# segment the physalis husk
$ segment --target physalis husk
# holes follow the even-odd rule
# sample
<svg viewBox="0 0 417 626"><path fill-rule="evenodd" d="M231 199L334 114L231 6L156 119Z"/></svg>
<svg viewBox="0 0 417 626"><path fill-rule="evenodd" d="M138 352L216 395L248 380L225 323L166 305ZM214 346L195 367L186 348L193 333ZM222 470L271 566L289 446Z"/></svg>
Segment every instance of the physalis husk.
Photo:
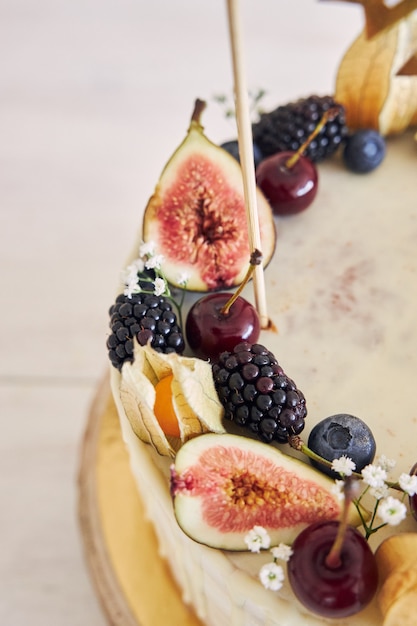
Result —
<svg viewBox="0 0 417 626"><path fill-rule="evenodd" d="M225 433L222 423L223 408L218 398L213 381L210 363L200 359L181 356L175 353L167 354L159 353L149 346L141 346L136 342L134 350L134 361L124 363L121 371L119 389L121 403L134 432L141 440L152 445L161 455L174 457L176 452L184 442L193 437L208 432ZM156 394L155 389L158 381L171 374L172 376L172 404L178 420L180 434L179 438L167 436L161 428L154 412Z"/></svg>
<svg viewBox="0 0 417 626"><path fill-rule="evenodd" d="M344 56L338 68L335 91L335 99L345 106L347 124L350 129L367 128L374 128L384 135L399 133L417 124L417 75L413 75L412 70L405 71L406 66L415 53L417 42L417 14L414 12L391 27L368 39L365 31L356 39Z"/></svg>

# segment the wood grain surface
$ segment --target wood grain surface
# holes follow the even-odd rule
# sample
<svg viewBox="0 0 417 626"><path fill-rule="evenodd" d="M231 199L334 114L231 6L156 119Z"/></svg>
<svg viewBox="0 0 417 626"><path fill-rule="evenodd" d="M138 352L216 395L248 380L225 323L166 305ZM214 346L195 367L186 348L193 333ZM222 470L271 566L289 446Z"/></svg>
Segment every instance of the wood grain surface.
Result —
<svg viewBox="0 0 417 626"><path fill-rule="evenodd" d="M152 526L145 518L143 507L130 472L129 461L121 435L117 413L110 392L107 378L102 381L91 407L83 443L79 473L79 519L86 560L99 598L111 626L151 626L173 623L183 626L199 626L200 622L185 604L164 560L159 557L157 541Z"/></svg>

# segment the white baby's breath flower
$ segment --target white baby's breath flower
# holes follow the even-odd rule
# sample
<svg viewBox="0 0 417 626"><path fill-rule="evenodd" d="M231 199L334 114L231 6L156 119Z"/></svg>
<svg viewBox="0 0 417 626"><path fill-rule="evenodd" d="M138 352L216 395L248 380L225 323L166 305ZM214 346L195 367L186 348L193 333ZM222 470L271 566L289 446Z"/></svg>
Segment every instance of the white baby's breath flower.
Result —
<svg viewBox="0 0 417 626"><path fill-rule="evenodd" d="M387 497L389 493L389 489L387 485L384 483L383 484L377 487L371 487L369 491L370 494L378 500L382 499Z"/></svg>
<svg viewBox="0 0 417 626"><path fill-rule="evenodd" d="M178 285L182 287L185 287L187 284L189 280L189 275L185 272L183 272L178 276L177 281Z"/></svg>
<svg viewBox="0 0 417 626"><path fill-rule="evenodd" d="M381 520L385 523L390 525L395 526L405 519L407 512L407 508L404 503L397 499L391 496L389 496L380 501L377 513Z"/></svg>
<svg viewBox="0 0 417 626"><path fill-rule="evenodd" d="M370 464L363 468L361 472L363 480L367 484L371 487L378 488L383 486L387 478L387 474L386 470L381 467L377 465Z"/></svg>
<svg viewBox="0 0 417 626"><path fill-rule="evenodd" d="M345 497L344 490L344 481L338 479L334 481L334 483L331 488L331 492L335 495L338 500L343 501Z"/></svg>
<svg viewBox="0 0 417 626"><path fill-rule="evenodd" d="M402 490L410 496L414 496L417 492L417 475L412 475L405 473L400 475L398 482Z"/></svg>
<svg viewBox="0 0 417 626"><path fill-rule="evenodd" d="M270 551L274 558L274 559L278 559L282 560L286 562L289 560L293 553L293 552L292 548L288 545L283 543L281 543L277 546L272 548Z"/></svg>
<svg viewBox="0 0 417 626"><path fill-rule="evenodd" d="M144 268L144 263L143 259L139 258L137 258L129 265L127 269L128 269L133 273L143 272Z"/></svg>
<svg viewBox="0 0 417 626"><path fill-rule="evenodd" d="M131 298L133 294L139 293L141 290L139 283L138 285L137 277L131 277L131 279L125 284L124 295L125 295L129 298Z"/></svg>
<svg viewBox="0 0 417 626"><path fill-rule="evenodd" d="M128 266L128 267L122 270L121 273L121 279L124 284L128 284L132 282L132 280L136 280L137 282L137 272L132 266Z"/></svg>
<svg viewBox="0 0 417 626"><path fill-rule="evenodd" d="M150 257L150 258L145 261L145 268L148 269L160 269L164 259L163 255L158 254L160 255L155 255Z"/></svg>
<svg viewBox="0 0 417 626"><path fill-rule="evenodd" d="M166 289L166 284L163 278L157 277L154 281L154 295L159 296L163 295L165 293Z"/></svg>
<svg viewBox="0 0 417 626"><path fill-rule="evenodd" d="M245 537L245 542L251 552L259 553L261 549L268 549L270 546L270 538L268 532L261 526L255 525L247 534Z"/></svg>
<svg viewBox="0 0 417 626"><path fill-rule="evenodd" d="M152 241L148 241L150 242L144 242L140 245L139 250L139 255L142 259L143 258L154 255L156 246L154 242Z"/></svg>
<svg viewBox="0 0 417 626"><path fill-rule="evenodd" d="M351 458L347 457L345 454L340 457L332 461L332 470L338 473L343 476L350 476L355 469L356 465Z"/></svg>
<svg viewBox="0 0 417 626"><path fill-rule="evenodd" d="M270 563L263 565L259 573L259 578L263 586L267 589L274 591L278 591L282 586L285 577L283 567L274 563Z"/></svg>
<svg viewBox="0 0 417 626"><path fill-rule="evenodd" d="M388 458L385 454L381 454L378 458L375 464L384 469L387 473L393 469L396 465L396 460Z"/></svg>
<svg viewBox="0 0 417 626"><path fill-rule="evenodd" d="M140 288L138 284L138 272L142 272L144 268L144 262L140 259L136 259L121 272L121 279L124 284L126 288L124 293L130 297L134 293L140 292Z"/></svg>

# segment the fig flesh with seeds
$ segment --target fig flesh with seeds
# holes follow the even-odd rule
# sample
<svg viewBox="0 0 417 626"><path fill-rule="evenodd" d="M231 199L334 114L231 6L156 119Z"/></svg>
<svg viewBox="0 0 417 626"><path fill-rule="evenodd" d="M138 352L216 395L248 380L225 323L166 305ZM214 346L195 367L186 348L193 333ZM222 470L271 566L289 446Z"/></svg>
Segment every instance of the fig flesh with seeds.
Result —
<svg viewBox="0 0 417 626"><path fill-rule="evenodd" d="M341 510L341 502L332 491L334 483L331 479L299 460L284 454L269 445L233 434L206 434L188 441L178 452L171 473L171 491L174 502L174 511L178 523L184 532L197 542L216 548L227 550L247 550L245 536L256 525L264 527L271 537L271 546L281 542L291 543L306 526L317 521L338 520ZM355 507L351 505L349 523L359 526L360 520Z"/></svg>
<svg viewBox="0 0 417 626"><path fill-rule="evenodd" d="M209 140L204 134L200 119L206 103L197 99L186 137L167 163L144 212L143 227L143 241L153 241L158 254L162 254L164 258L162 268L169 282L175 286L179 286L179 276L188 275L187 290L201 292L214 291L239 285L247 271L250 254L247 220L244 196L242 173L239 163L226 151ZM261 191L257 188L257 204L264 267L268 263L275 250L275 227L271 207Z"/></svg>

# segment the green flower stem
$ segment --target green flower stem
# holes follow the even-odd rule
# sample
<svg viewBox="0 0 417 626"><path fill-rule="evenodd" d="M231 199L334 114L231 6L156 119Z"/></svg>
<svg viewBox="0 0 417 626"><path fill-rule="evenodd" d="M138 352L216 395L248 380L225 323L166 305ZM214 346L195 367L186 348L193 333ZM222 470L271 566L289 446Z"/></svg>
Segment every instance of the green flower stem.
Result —
<svg viewBox="0 0 417 626"><path fill-rule="evenodd" d="M371 533L372 534L376 532L382 528L388 525L387 523L383 523L374 528L370 528L369 531L369 535L366 536L366 538L367 540Z"/></svg>
<svg viewBox="0 0 417 626"><path fill-rule="evenodd" d="M139 276L139 280L142 282L147 282L145 283L153 284L154 282L154 280L149 278L150 277L144 276Z"/></svg>
<svg viewBox="0 0 417 626"><path fill-rule="evenodd" d="M183 323L182 308L184 301L186 292L185 287L181 289L181 298L179 302L173 297L172 292L170 288L167 280L163 272L160 269L154 268L153 269L155 276L154 278L151 278L147 275L141 272L138 272L138 281L154 286L154 282L156 278L160 278L164 281L165 285L165 290L163 294L166 297L171 300L173 304L176 308L178 316L178 322L181 329L183 330ZM145 294L154 295L154 289L150 290L145 289L141 288L140 292Z"/></svg>
<svg viewBox="0 0 417 626"><path fill-rule="evenodd" d="M171 295L171 300L176 308L178 315L178 323L179 327L183 330L183 323L182 308L184 300L185 294L185 289L183 289L182 292L182 296L180 302L177 302Z"/></svg>
<svg viewBox="0 0 417 626"><path fill-rule="evenodd" d="M322 464L331 469L332 465L332 463L314 452L304 443L302 442L300 448L296 448L311 459Z"/></svg>
<svg viewBox="0 0 417 626"><path fill-rule="evenodd" d="M176 303L176 305L180 312L184 303L186 291L185 287L181 289L181 298L179 303Z"/></svg>
<svg viewBox="0 0 417 626"><path fill-rule="evenodd" d="M353 501L354 504L356 508L361 521L361 523L366 533L367 528L367 524L362 512L362 510L359 504L359 502L360 498L358 499Z"/></svg>
<svg viewBox="0 0 417 626"><path fill-rule="evenodd" d="M360 514L365 533L365 537L367 541L370 536L380 528L386 524L383 524L375 528L373 526L380 500L377 500L370 520L369 525ZM366 488L364 492L355 504L358 511L359 511L359 503L361 498L367 490Z"/></svg>
<svg viewBox="0 0 417 626"><path fill-rule="evenodd" d="M370 487L368 484L361 494L356 500L357 504L359 505L362 499L368 491Z"/></svg>
<svg viewBox="0 0 417 626"><path fill-rule="evenodd" d="M332 469L332 462L324 458L317 454L312 450L298 437L289 437L289 444L295 449L304 454L311 459L331 469ZM356 472L352 472L352 476L356 478L360 479L362 478L361 474Z"/></svg>
<svg viewBox="0 0 417 626"><path fill-rule="evenodd" d="M384 523L375 527L373 526L375 521L376 516L380 500L377 500L369 522L365 519L361 506L361 500L369 490L370 486L368 484L361 494L357 498L353 498L352 501L356 508L364 530L366 540L378 530L387 525ZM299 436L290 436L288 442L293 448L307 456L309 458L331 469L333 464L314 452L303 442ZM402 492L403 501L406 495L397 482L386 481L386 485L391 488ZM353 471L349 479L362 479L362 474ZM337 554L339 543L334 549L334 554L329 561L336 563L337 560L335 554Z"/></svg>
<svg viewBox="0 0 417 626"><path fill-rule="evenodd" d="M369 529L372 530L376 515L380 500L378 499L375 504L373 512L369 526Z"/></svg>
<svg viewBox="0 0 417 626"><path fill-rule="evenodd" d="M298 451L302 453L311 459L331 469L332 467L332 462L331 462L317 454L312 450L303 442L299 436L295 435L289 437L288 441L289 445ZM388 487L399 491L404 494L398 482L385 481L385 483ZM362 474L357 472L352 472L351 476L358 479L363 479Z"/></svg>
<svg viewBox="0 0 417 626"><path fill-rule="evenodd" d="M400 486L398 482L385 481L385 484L390 488L399 491L404 494L404 492L402 488Z"/></svg>

